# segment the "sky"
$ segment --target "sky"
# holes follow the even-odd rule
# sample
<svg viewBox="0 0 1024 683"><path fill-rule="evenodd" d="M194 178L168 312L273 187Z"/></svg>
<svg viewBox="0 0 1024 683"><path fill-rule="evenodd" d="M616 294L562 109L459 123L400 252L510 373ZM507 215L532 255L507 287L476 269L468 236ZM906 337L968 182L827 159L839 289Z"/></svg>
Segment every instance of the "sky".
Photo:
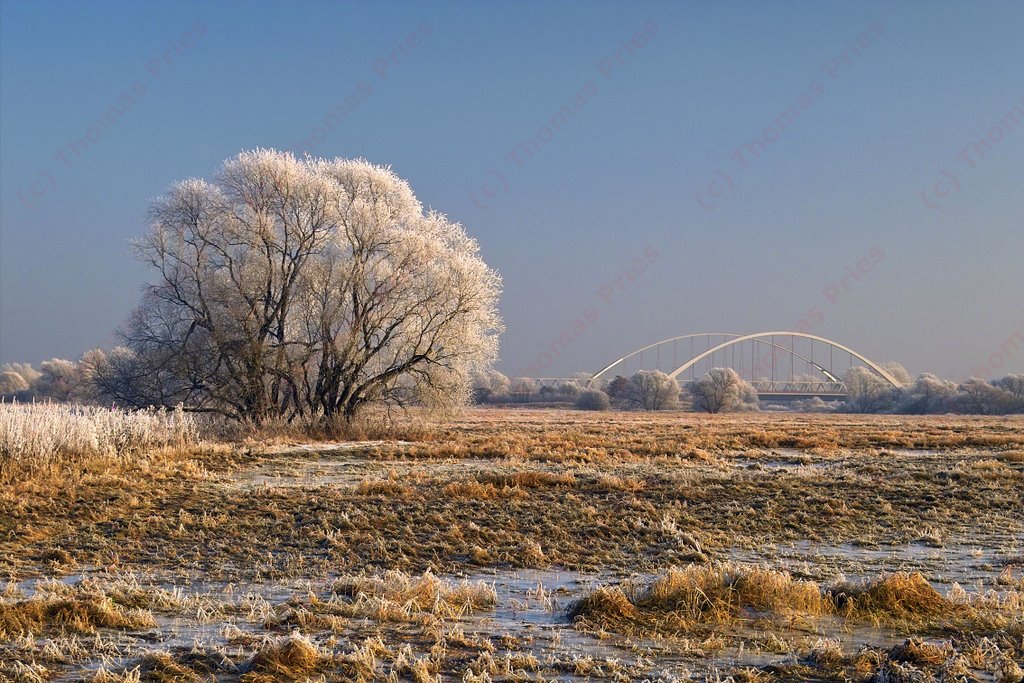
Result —
<svg viewBox="0 0 1024 683"><path fill-rule="evenodd" d="M131 256L130 240L145 233L147 205L176 180L212 176L222 161L244 149L268 147L328 157L364 157L409 180L421 202L464 224L504 280L500 370L510 375L587 372L657 339L704 331L749 332L800 328L840 342L875 360L953 378L1024 371L1024 2L884 2L246 2L5 2L0 3L0 362L77 358L88 348L112 346L150 273Z"/></svg>

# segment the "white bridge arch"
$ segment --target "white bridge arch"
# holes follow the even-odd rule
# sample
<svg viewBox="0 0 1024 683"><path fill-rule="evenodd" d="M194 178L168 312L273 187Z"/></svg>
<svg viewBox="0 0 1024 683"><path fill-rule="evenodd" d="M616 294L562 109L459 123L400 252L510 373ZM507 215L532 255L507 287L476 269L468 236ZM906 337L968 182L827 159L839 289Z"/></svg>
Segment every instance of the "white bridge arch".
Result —
<svg viewBox="0 0 1024 683"><path fill-rule="evenodd" d="M589 388L607 377L614 368L624 369L631 360L636 359L643 368L643 353L655 350L658 355L658 369L661 369L661 348L669 343L673 345L673 361L667 374L678 380L689 370L692 374L698 366L713 363L716 355L732 353L734 361L721 364L727 367L735 366L736 350L750 343L751 349L750 380L760 395L819 396L836 397L845 395L846 387L839 378L842 370L837 370L833 362L836 350L849 358L849 367L853 366L855 360L892 386L899 387L903 384L882 366L847 346L828 338L797 331L770 331L744 335L709 332L683 335L661 340L637 349L611 362L595 373L586 383ZM770 348L770 367L762 367L755 362L754 347ZM691 354L682 363L677 365L678 343L690 339ZM789 374L788 380L776 376L776 362L780 353L786 359L784 364ZM815 360L815 344L826 346L829 361ZM814 378L796 377L796 368L799 362ZM693 350L695 340L705 337L707 348L698 352ZM810 345L810 351L796 349L796 339ZM779 338L790 340L788 346L777 342ZM755 376L759 369L771 377ZM723 338L720 343L711 344L711 338ZM745 355L740 352L741 363Z"/></svg>

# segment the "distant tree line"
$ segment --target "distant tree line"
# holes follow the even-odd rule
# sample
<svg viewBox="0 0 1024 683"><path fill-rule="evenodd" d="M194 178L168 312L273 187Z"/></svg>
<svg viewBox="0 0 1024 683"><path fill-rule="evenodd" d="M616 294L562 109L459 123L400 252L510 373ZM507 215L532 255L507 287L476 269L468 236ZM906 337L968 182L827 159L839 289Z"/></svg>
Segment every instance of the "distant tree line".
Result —
<svg viewBox="0 0 1024 683"><path fill-rule="evenodd" d="M55 358L42 362L37 368L27 363L7 363L0 368L0 398L25 402L36 400L49 400L60 402L89 404L107 400L96 381L97 372L106 364L107 354L98 349L85 353L79 361Z"/></svg>
<svg viewBox="0 0 1024 683"><path fill-rule="evenodd" d="M657 371L639 371L630 377L618 376L611 380L598 382L591 386L590 376L584 373L576 377L548 384L529 378L509 378L494 370L477 373L474 377L473 399L476 404L531 404L535 405L554 404L571 405L582 410L637 410L652 411L690 409L714 413L728 411L745 411L758 410L757 395L752 386L731 369L716 368L699 380L681 385L665 373Z"/></svg>
<svg viewBox="0 0 1024 683"><path fill-rule="evenodd" d="M681 384L659 371L641 371L629 377L617 376L588 389L589 374L548 384L529 378L509 378L494 369L471 373L471 399L476 405L570 405L582 410L690 410L707 413L753 411L761 407L755 389L730 368L715 368L699 379ZM818 399L790 403L789 409L808 412L832 412L912 414L940 414L951 413L993 415L1024 413L1024 374L1012 374L989 382L975 377L958 384L926 373L911 382L900 366L886 366L888 372L908 383L897 389L867 368L854 367L842 376L848 392L846 401L827 403ZM140 378L128 375L136 370L135 353L124 346L105 351L98 348L87 352L77 361L55 358L40 363L38 368L26 363L9 363L0 367L0 398L25 402L36 400L130 406L141 404L161 390L158 376L147 386L140 386ZM124 400L125 387L139 387L135 400Z"/></svg>
<svg viewBox="0 0 1024 683"><path fill-rule="evenodd" d="M1024 413L1024 374L1012 374L989 382L978 378L969 379L961 383L941 379L931 374L923 374L903 387L896 388L865 368L854 367L844 375L848 400L837 409L849 412L869 413L922 414L962 413L967 414L996 415Z"/></svg>
<svg viewBox="0 0 1024 683"><path fill-rule="evenodd" d="M710 413L752 411L762 408L752 385L730 368L714 368L702 377L682 384L659 371L641 371L629 377L621 376L591 384L589 375L581 374L576 378L546 384L530 378L509 378L494 370L476 373L473 379L473 400L477 405L498 404L571 405L582 410L690 410ZM853 367L842 377L848 391L846 401L826 402L816 398L771 408L810 412L892 413L897 414L939 414L950 413L995 415L1024 413L1024 374L1009 375L990 382L976 378L957 383L924 373L914 381L899 364L888 364L885 369L905 385L895 387L865 367Z"/></svg>

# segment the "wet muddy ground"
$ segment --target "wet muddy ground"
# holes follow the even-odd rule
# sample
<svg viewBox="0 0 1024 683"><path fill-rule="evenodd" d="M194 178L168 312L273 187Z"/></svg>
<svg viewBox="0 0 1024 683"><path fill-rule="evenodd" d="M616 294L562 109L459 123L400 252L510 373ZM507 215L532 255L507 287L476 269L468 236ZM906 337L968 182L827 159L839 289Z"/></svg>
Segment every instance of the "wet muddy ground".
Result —
<svg viewBox="0 0 1024 683"><path fill-rule="evenodd" d="M838 416L590 416L573 412L478 412L425 439L336 444L246 445L183 457L160 470L25 485L0 497L0 575L8 580L0 602L0 680L586 680L926 680L945 677L1013 682L1024 663L1021 597L1024 581L1024 424L1020 420ZM811 612L776 602L771 609L738 598L728 612L682 623L683 606L652 606L650 587L675 566L727 567L737 583L724 594L741 595L749 568L761 568L829 595L844 585L919 573L941 601L931 613L860 616L834 608ZM629 618L581 618L573 608L590 595L619 587L630 597Z"/></svg>
<svg viewBox="0 0 1024 683"><path fill-rule="evenodd" d="M468 581L485 583L496 592L495 606L441 619L445 631L460 631L459 639L471 644L468 654L496 652L516 656L529 663L517 677L514 665L508 676L515 678L541 671L565 681L608 678L677 680L713 676L739 668L795 665L821 639L832 639L850 653L862 647L891 648L904 642L908 635L900 629L866 624L851 626L831 618L786 625L735 624L727 635L708 635L697 639L647 636L643 637L577 630L567 608L598 586L619 583L618 577L597 577L571 572L525 570L492 572L470 576ZM216 674L221 678L239 674L263 646L296 631L273 623L275 617L314 595L329 596L331 582L222 585L151 583L134 576L129 580L141 583L140 591L173 592L181 605L152 608L154 624L142 629L97 629L97 635L82 638L83 656L71 666L47 668L53 680L83 680L114 672L132 672L143 667L147 656L161 652L184 661L191 652L214 653L232 663ZM313 641L331 641L330 648L356 649L360 643L382 635L385 642L420 644L412 650L426 657L437 644L423 635L434 622L402 624L366 617L353 619L343 629L307 630ZM58 638L35 638L31 645L23 635L9 656L43 655L69 646ZM30 583L7 591L24 599L40 595ZM102 574L87 575L99 585L123 582L126 577ZM469 654L447 657L472 670ZM383 657L379 667L381 676L395 670ZM69 586L81 585L82 574L62 580ZM440 580L457 584L466 578L441 576Z"/></svg>

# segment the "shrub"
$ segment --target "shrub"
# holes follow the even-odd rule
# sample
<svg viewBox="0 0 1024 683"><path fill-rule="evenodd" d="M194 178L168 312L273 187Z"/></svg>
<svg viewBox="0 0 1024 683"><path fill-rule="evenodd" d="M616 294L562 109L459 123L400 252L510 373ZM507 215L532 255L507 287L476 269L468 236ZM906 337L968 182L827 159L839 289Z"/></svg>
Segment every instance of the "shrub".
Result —
<svg viewBox="0 0 1024 683"><path fill-rule="evenodd" d="M29 383L17 372L10 370L6 370L0 373L0 394L14 394L29 389Z"/></svg>
<svg viewBox="0 0 1024 683"><path fill-rule="evenodd" d="M580 410L597 411L602 411L609 410L611 406L610 398L606 393L600 390L588 390L581 392L575 403L575 407Z"/></svg>

